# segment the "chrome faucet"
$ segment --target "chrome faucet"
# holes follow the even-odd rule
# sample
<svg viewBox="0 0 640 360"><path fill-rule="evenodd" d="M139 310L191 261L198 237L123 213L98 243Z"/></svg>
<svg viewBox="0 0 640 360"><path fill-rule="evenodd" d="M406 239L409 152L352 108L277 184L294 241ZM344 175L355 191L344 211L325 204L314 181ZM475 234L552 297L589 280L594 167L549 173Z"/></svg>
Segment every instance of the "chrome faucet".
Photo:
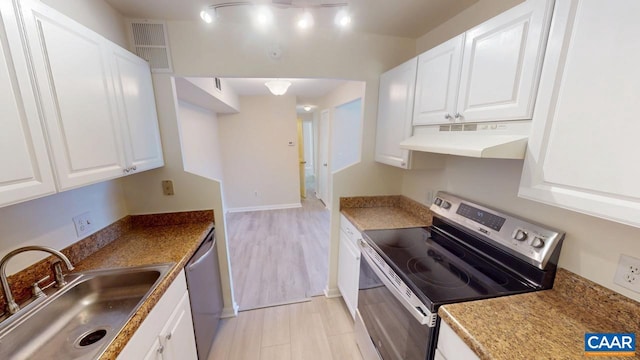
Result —
<svg viewBox="0 0 640 360"><path fill-rule="evenodd" d="M60 252L52 248L43 246L27 246L13 250L5 255L0 261L0 280L2 287L4 297L6 301L9 314L15 314L20 308L15 301L11 292L11 290L7 280L6 269L8 261L17 254L28 251L40 251L47 252L57 257L64 262L68 270L70 271L74 270L74 267L66 256ZM57 287L61 287L66 283L60 266L60 262L56 262L54 265L54 269Z"/></svg>

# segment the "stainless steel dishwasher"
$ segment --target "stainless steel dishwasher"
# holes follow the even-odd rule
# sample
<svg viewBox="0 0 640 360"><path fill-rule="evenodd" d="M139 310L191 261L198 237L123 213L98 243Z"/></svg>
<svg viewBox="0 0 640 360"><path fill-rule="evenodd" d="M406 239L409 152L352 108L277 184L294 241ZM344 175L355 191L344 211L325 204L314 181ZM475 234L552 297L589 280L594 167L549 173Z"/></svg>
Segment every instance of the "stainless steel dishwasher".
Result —
<svg viewBox="0 0 640 360"><path fill-rule="evenodd" d="M199 360L207 360L220 318L223 306L219 265L214 229L212 229L198 249L186 265L185 270L190 300L198 356Z"/></svg>

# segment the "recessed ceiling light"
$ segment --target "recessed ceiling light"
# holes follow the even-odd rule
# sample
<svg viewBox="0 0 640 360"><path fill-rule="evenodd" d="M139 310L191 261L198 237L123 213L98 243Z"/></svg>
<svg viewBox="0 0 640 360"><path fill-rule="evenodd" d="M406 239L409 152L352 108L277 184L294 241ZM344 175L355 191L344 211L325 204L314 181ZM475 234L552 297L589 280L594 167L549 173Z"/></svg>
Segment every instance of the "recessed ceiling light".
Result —
<svg viewBox="0 0 640 360"><path fill-rule="evenodd" d="M312 107L310 105L306 105L302 107L304 108L303 109L307 112L311 111Z"/></svg>
<svg viewBox="0 0 640 360"><path fill-rule="evenodd" d="M348 27L351 23L351 17L349 13L345 10L340 10L337 14L335 18L335 24L343 28L344 28Z"/></svg>
<svg viewBox="0 0 640 360"><path fill-rule="evenodd" d="M314 21L313 17L311 13L305 10L299 17L297 22L297 26L302 29L307 29L313 26L314 22Z"/></svg>
<svg viewBox="0 0 640 360"><path fill-rule="evenodd" d="M273 21L273 14L270 8L266 6L260 6L256 9L255 16L255 22L257 25L262 27L270 25Z"/></svg>
<svg viewBox="0 0 640 360"><path fill-rule="evenodd" d="M200 12L200 16L202 20L206 23L212 23L213 19L213 17L210 12L209 10L203 10Z"/></svg>

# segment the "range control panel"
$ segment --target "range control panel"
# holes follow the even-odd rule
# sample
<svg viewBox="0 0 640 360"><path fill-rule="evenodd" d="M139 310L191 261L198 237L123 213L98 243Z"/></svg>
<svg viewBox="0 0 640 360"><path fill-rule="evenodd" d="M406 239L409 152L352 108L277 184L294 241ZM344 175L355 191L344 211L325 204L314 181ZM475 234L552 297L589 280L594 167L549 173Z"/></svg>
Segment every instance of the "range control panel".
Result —
<svg viewBox="0 0 640 360"><path fill-rule="evenodd" d="M496 243L540 269L544 269L552 253L564 237L564 233L500 212L444 192L439 192L430 208L432 212L449 221L462 226Z"/></svg>

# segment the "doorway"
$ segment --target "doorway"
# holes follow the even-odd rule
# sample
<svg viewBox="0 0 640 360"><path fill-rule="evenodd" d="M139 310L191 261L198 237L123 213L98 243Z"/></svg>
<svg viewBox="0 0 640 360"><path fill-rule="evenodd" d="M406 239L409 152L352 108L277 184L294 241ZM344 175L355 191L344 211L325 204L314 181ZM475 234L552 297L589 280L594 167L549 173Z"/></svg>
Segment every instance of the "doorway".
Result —
<svg viewBox="0 0 640 360"><path fill-rule="evenodd" d="M330 134L330 109L321 110L318 126L318 176L317 183L318 189L317 194L319 199L325 204L327 208L331 207L329 195L330 193L329 150Z"/></svg>

